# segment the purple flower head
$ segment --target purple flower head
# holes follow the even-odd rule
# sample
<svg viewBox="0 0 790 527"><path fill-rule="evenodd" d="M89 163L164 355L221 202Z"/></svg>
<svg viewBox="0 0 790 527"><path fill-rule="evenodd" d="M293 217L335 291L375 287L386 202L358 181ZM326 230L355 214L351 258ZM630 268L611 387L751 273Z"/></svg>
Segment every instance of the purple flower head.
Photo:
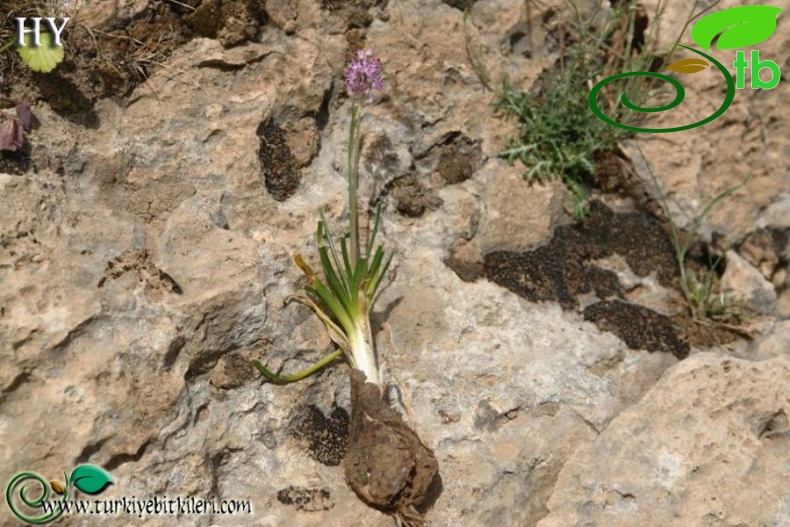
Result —
<svg viewBox="0 0 790 527"><path fill-rule="evenodd" d="M365 50L359 50L356 57L346 69L344 77L346 88L350 95L358 97L367 97L369 103L373 100L372 89L379 91L383 89L383 83L381 77L381 61L373 57L373 50L369 48Z"/></svg>

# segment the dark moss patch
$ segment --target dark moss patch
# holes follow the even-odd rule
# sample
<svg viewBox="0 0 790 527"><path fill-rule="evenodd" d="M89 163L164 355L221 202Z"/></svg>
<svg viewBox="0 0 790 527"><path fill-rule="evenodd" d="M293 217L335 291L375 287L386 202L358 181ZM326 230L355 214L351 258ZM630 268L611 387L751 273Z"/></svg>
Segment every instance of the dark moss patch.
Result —
<svg viewBox="0 0 790 527"><path fill-rule="evenodd" d="M630 303L614 300L615 301L602 301L587 307L583 312L585 320L592 322L602 331L609 331L616 335L632 349L645 349L652 352L666 352L671 353L679 359L687 358L690 348L690 344L680 338L670 318L642 306Z"/></svg>
<svg viewBox="0 0 790 527"><path fill-rule="evenodd" d="M340 407L335 407L328 418L316 407L312 405L307 408L305 415L294 430L294 436L307 441L307 452L313 459L327 466L336 466L340 465L346 453L348 444L350 416L346 410Z"/></svg>
<svg viewBox="0 0 790 527"><path fill-rule="evenodd" d="M676 259L673 245L667 232L655 217L645 212L615 213L598 200L591 203L591 215L586 223L574 227L591 257L600 258L616 253L624 257L633 271L640 276L646 276L655 269L659 282L669 286L678 275Z"/></svg>
<svg viewBox="0 0 790 527"><path fill-rule="evenodd" d="M625 301L625 292L615 273L595 265L593 261L617 254L624 258L635 273L645 276L655 271L662 282L669 284L675 280L677 275L673 247L667 234L655 218L645 213L615 213L603 204L596 201L591 204L591 215L583 225L578 224L559 226L548 244L523 253L503 251L492 252L484 256L484 265L488 279L531 301L556 301L565 309L578 309L579 296L592 293L601 301L584 309L585 319L596 323L600 329L616 333L629 347L672 353L681 359L688 354L689 344L683 340L669 318L646 308Z"/></svg>
<svg viewBox="0 0 790 527"><path fill-rule="evenodd" d="M28 172L31 167L31 162L29 154L25 150L11 151L0 151L0 173L15 175L22 175Z"/></svg>
<svg viewBox="0 0 790 527"><path fill-rule="evenodd" d="M424 185L416 175L412 174L394 180L388 186L386 191L395 201L395 208L401 214L410 217L420 217L428 211L432 211L437 209L441 206L442 202L436 191Z"/></svg>
<svg viewBox="0 0 790 527"><path fill-rule="evenodd" d="M300 170L298 164L289 147L286 140L286 133L272 118L258 126L257 134L260 138L259 157L263 174L265 187L275 200L282 202L291 197L299 187L301 180Z"/></svg>
<svg viewBox="0 0 790 527"><path fill-rule="evenodd" d="M533 302L544 301L557 301L563 308L572 309L578 305L570 278L580 270L580 262L568 258L567 245L563 243L555 243L554 242L525 254L505 251L497 251L485 255L485 265L487 276L490 280Z"/></svg>
<svg viewBox="0 0 790 527"><path fill-rule="evenodd" d="M555 300L566 306L576 305L572 297L580 293L595 292L602 298L613 295L622 297L622 292L612 275L598 268L592 270L589 261L617 254L623 257L637 275L646 276L655 270L661 283L671 285L678 275L673 246L668 235L658 220L643 212L615 213L600 201L592 201L590 209L590 216L584 224L565 225L558 227L549 243L534 250L521 253L500 251L489 253L485 258L488 278L516 292L522 291L524 296L532 301Z"/></svg>
<svg viewBox="0 0 790 527"><path fill-rule="evenodd" d="M662 231L655 232L648 219L637 220L638 214L616 214L599 202L592 202L590 219L583 225L559 226L549 243L534 250L521 253L505 251L496 251L485 255L484 262L487 278L531 301L556 301L567 310L578 307L577 296L593 292L599 299L607 299L611 297L624 298L625 293L614 273L591 264L590 260L606 257L616 253L624 256L637 274L648 275L651 269L637 258L643 258L642 240L649 239L648 234L655 235ZM661 250L662 244L658 244L657 250Z"/></svg>
<svg viewBox="0 0 790 527"><path fill-rule="evenodd" d="M292 485L278 491L277 496L278 501L283 504L292 506L299 511L308 512L317 512L326 511L332 509L335 505L330 493L327 489L319 488L310 488Z"/></svg>

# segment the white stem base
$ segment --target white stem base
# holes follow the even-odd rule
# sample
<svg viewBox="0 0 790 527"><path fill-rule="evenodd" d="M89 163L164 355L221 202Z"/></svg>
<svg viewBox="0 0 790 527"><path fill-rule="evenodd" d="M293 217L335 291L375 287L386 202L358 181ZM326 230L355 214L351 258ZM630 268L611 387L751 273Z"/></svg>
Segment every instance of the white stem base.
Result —
<svg viewBox="0 0 790 527"><path fill-rule="evenodd" d="M372 335L369 329L369 324L366 319L363 327L359 327L352 339L351 350L353 366L363 372L366 377L366 381L381 387L381 377L376 356Z"/></svg>

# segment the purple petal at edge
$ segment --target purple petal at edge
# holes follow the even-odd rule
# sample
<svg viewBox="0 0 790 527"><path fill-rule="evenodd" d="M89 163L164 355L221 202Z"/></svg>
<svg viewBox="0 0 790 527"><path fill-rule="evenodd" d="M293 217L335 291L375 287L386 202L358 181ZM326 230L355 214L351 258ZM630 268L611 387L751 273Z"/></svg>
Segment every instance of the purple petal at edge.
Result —
<svg viewBox="0 0 790 527"><path fill-rule="evenodd" d="M16 151L17 149L21 148L23 142L24 132L19 122L15 119L10 119L2 124L0 127L0 150Z"/></svg>
<svg viewBox="0 0 790 527"><path fill-rule="evenodd" d="M30 131L32 123L32 114L30 105L25 102L19 102L15 108L17 116L25 131Z"/></svg>

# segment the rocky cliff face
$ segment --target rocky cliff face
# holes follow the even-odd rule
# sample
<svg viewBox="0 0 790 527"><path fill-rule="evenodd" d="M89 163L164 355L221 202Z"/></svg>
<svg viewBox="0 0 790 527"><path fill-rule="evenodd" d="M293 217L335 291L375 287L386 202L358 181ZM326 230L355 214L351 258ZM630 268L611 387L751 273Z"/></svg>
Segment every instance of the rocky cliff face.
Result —
<svg viewBox="0 0 790 527"><path fill-rule="evenodd" d="M540 72L557 61L556 23L569 13L566 3L487 0L464 2L266 0L170 3L131 1L68 2L86 28L134 28L126 48L136 61L107 65L101 55L69 61L55 79L24 75L6 87L5 98L30 97L38 124L29 137L26 157L5 156L0 171L0 456L3 483L26 469L53 480L83 462L103 466L116 481L99 498L187 496L250 501L253 514L151 516L146 525L388 526L392 520L361 503L344 482L342 467L350 408L348 366L341 364L295 385L275 386L260 378L250 361L259 357L279 372L297 371L332 351L332 344L318 320L305 307L283 303L305 285L293 255L315 262L314 231L320 207L340 230L345 211L345 166L349 109L340 78L351 48L372 45L384 64L386 93L366 114L360 203L383 200L382 240L396 252L393 276L374 312L379 350L413 414L414 425L439 460L444 487L426 517L430 525L623 526L790 525L790 383L790 290L788 286L790 187L786 82L770 91L741 90L726 115L703 129L638 138L624 145L640 179L649 179L638 143L669 196L669 207L684 226L714 194L752 174L748 188L720 205L705 221L702 235L728 251L724 283L763 314L753 322L756 339L687 347L685 353L667 353L600 329L583 313L595 291L582 288L592 275L569 282L571 303L515 293L538 274L507 274L511 289L486 278L485 256L497 251L531 252L568 230L562 184L531 185L496 155L516 125L492 114L493 94L483 87L465 52L462 8L470 8L469 30L492 76L528 90ZM623 250L601 254L577 244L569 254L597 265L594 277L615 276L612 297L640 299L668 317L678 310L656 273L642 272ZM672 1L661 19L659 47L674 41L690 6ZM782 14L776 35L758 49L785 68L790 34ZM722 91L715 81L693 78L686 87L713 99ZM154 25L167 29L166 48L148 48ZM71 514L61 525L94 525L95 518ZM115 526L137 521L123 515L108 515L100 521ZM628 210L629 202L613 197L611 207ZM2 506L2 524L15 521ZM535 269L559 264L549 258Z"/></svg>

